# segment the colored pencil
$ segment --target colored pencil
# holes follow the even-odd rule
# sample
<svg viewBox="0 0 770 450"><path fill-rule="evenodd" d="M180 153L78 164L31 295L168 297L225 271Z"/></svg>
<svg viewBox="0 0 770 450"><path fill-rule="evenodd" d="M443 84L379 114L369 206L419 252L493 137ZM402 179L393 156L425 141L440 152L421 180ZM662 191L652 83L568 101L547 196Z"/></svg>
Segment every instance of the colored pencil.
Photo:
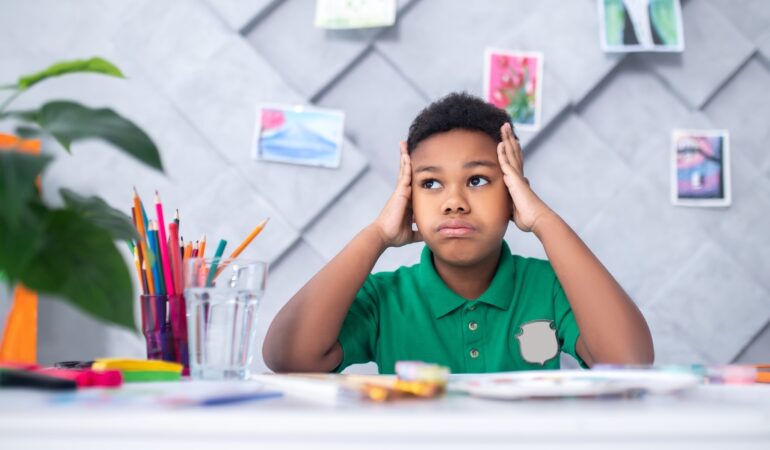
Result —
<svg viewBox="0 0 770 450"><path fill-rule="evenodd" d="M151 253L154 259L151 262L151 266L155 288L156 295L164 295L164 288L162 284L162 271L161 271L159 254L157 246L157 230L155 230L155 222L149 221L148 240Z"/></svg>
<svg viewBox="0 0 770 450"><path fill-rule="evenodd" d="M270 219L271 218L266 218L257 225L252 231L244 240L230 255L227 262L220 267L216 273L215 278L225 269L231 260L239 256L248 245L252 242L255 237L261 233Z"/></svg>
<svg viewBox="0 0 770 450"><path fill-rule="evenodd" d="M195 241L192 248L192 258L197 258L198 254L198 241Z"/></svg>
<svg viewBox="0 0 770 450"><path fill-rule="evenodd" d="M205 254L206 238L205 234L203 234L201 239L200 242L198 256L201 258L205 258Z"/></svg>
<svg viewBox="0 0 770 450"><path fill-rule="evenodd" d="M147 281L146 277L143 277L142 282L143 280L143 285L145 289L145 295L152 295L149 288L149 284ZM147 271L147 266L146 261L142 261L141 264L141 269L145 274Z"/></svg>
<svg viewBox="0 0 770 450"><path fill-rule="evenodd" d="M208 275L206 281L206 286L211 286L214 278L217 273L217 268L219 261L221 257L224 252L227 242L226 240L222 239L219 242L219 243L210 267Z"/></svg>
<svg viewBox="0 0 770 450"><path fill-rule="evenodd" d="M230 254L229 259L237 258L243 251L253 240L256 236L260 234L270 219L271 218L267 218L260 222L236 249Z"/></svg>
<svg viewBox="0 0 770 450"><path fill-rule="evenodd" d="M172 274L175 291L180 295L183 291L183 267L179 250L179 245L178 226L175 221L169 224L169 235L167 244L170 256L172 270Z"/></svg>
<svg viewBox="0 0 770 450"><path fill-rule="evenodd" d="M165 224L162 204L157 189L155 192L156 214L158 222L158 233L160 252L166 290L166 292L169 296L173 296L177 293L174 285L170 262L165 229Z"/></svg>
<svg viewBox="0 0 770 450"><path fill-rule="evenodd" d="M186 245L185 243L184 250L184 256L183 260L187 260L191 258L192 256L192 243L188 241Z"/></svg>
<svg viewBox="0 0 770 450"><path fill-rule="evenodd" d="M148 252L146 230L143 219L141 201L138 195L136 188L134 188L134 195L133 199L136 218L136 222L135 224L139 233L140 238L139 242L143 257L146 262L151 260L151 256ZM150 295L155 295L151 268L149 264L145 264L144 269L146 274L148 285Z"/></svg>
<svg viewBox="0 0 770 450"><path fill-rule="evenodd" d="M135 265L137 272L138 278L140 285L140 289L142 290L142 294L147 294L147 284L142 271L140 259L139 258L138 247L134 246L132 251Z"/></svg>

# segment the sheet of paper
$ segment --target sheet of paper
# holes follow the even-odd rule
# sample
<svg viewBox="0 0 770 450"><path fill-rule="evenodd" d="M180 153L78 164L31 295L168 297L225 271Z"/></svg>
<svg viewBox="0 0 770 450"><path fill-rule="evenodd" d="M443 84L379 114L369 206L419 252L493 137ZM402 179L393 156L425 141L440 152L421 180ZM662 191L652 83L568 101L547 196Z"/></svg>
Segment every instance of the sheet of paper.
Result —
<svg viewBox="0 0 770 450"><path fill-rule="evenodd" d="M598 0L600 36L602 50L609 52L684 52L684 36L680 0Z"/></svg>
<svg viewBox="0 0 770 450"><path fill-rule="evenodd" d="M339 167L344 136L344 115L342 111L303 106L277 105L261 105L258 110L255 136L252 155L257 159L268 161L333 168Z"/></svg>
<svg viewBox="0 0 770 450"><path fill-rule="evenodd" d="M391 26L395 23L396 13L396 0L317 0L315 22L315 27L329 29L347 29Z"/></svg>
<svg viewBox="0 0 770 450"><path fill-rule="evenodd" d="M530 52L496 49L487 49L485 53L484 88L484 97L486 101L506 111L510 115L516 130L534 131L539 129L541 125L543 60L543 54L536 52Z"/></svg>
<svg viewBox="0 0 770 450"><path fill-rule="evenodd" d="M674 130L672 134L671 149L671 200L674 205L685 206L716 207L725 207L731 204L730 154L729 133L725 130Z"/></svg>

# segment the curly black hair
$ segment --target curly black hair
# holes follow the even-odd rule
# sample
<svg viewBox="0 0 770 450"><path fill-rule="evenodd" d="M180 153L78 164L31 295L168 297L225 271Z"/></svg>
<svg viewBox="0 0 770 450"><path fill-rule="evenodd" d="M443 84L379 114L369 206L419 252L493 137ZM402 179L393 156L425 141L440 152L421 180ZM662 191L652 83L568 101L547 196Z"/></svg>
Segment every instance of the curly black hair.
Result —
<svg viewBox="0 0 770 450"><path fill-rule="evenodd" d="M482 132L489 136L496 142L500 142L502 138L500 131L501 126L507 122L513 127L510 117L505 111L475 96L463 92L459 93L452 93L432 103L421 111L410 125L407 141L407 148L410 155L419 143L433 135L457 129L462 129Z"/></svg>

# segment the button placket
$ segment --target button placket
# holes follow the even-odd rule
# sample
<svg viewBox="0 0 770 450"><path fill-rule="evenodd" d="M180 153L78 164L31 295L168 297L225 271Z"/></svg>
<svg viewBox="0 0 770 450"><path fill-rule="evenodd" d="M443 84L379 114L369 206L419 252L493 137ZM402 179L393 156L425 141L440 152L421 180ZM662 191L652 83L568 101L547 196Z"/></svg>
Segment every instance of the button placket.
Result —
<svg viewBox="0 0 770 450"><path fill-rule="evenodd" d="M481 324L481 311L476 303L465 306L462 316L462 331L464 339L463 351L466 356L466 366L469 372L485 372L483 352L483 334L480 330Z"/></svg>

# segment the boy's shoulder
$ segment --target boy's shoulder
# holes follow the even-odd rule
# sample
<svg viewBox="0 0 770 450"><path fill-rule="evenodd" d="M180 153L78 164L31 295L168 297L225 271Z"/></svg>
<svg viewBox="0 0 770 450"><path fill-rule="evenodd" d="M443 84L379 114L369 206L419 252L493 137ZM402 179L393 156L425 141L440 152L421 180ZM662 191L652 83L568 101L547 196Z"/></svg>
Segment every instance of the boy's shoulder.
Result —
<svg viewBox="0 0 770 450"><path fill-rule="evenodd" d="M372 273L368 276L367 281L379 284L380 283L388 284L396 282L400 280L416 277L419 271L420 264L419 262L409 266L401 266L394 270L390 271L381 271Z"/></svg>
<svg viewBox="0 0 770 450"><path fill-rule="evenodd" d="M514 254L512 254L513 266L517 277L523 281L535 281L532 279L552 279L556 276L552 266L549 260L535 257L531 257Z"/></svg>

